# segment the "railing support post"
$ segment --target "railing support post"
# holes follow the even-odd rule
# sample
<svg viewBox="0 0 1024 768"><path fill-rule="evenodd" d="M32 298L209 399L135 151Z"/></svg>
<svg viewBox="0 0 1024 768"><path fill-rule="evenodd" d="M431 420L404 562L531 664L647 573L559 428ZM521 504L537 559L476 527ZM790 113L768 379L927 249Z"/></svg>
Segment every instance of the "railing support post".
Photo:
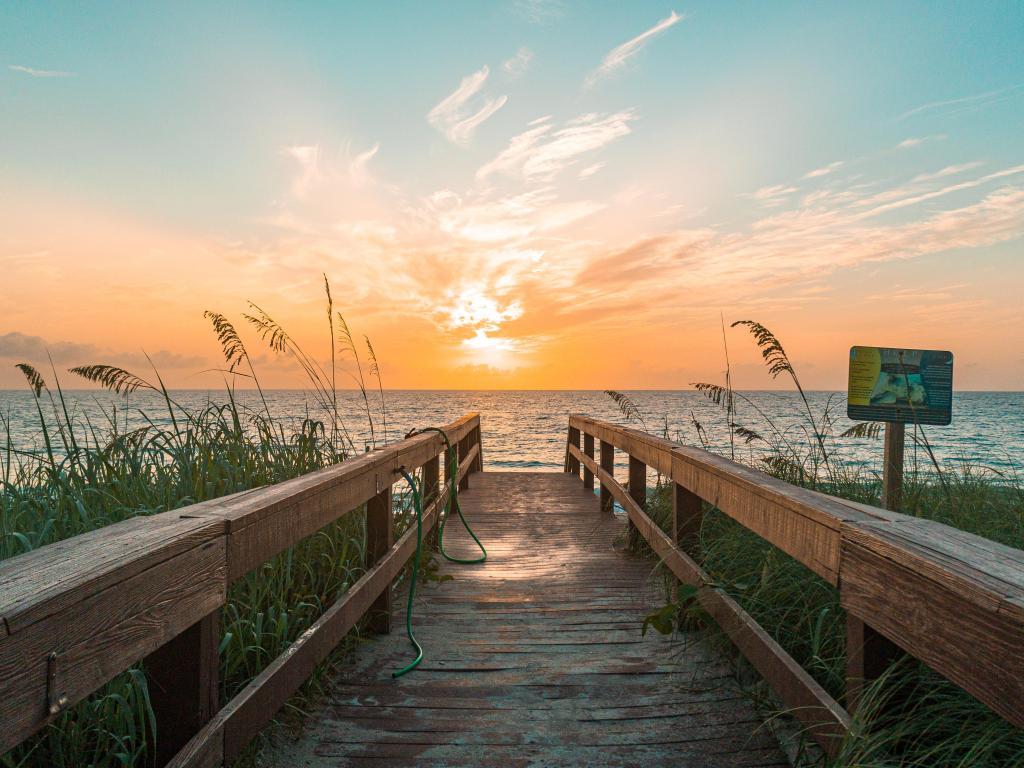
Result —
<svg viewBox="0 0 1024 768"><path fill-rule="evenodd" d="M483 472L482 436L479 424L472 432L473 438L473 443L477 446L478 450L472 471L473 472Z"/></svg>
<svg viewBox="0 0 1024 768"><path fill-rule="evenodd" d="M425 510L436 497L439 491L440 483L440 469L443 453L427 461L423 464L422 471L422 486L421 493L423 506Z"/></svg>
<svg viewBox="0 0 1024 768"><path fill-rule="evenodd" d="M470 450L472 445L472 434L470 433L457 443L457 453L460 467ZM460 491L469 489L469 477L472 472L472 467L470 467L459 483L458 487Z"/></svg>
<svg viewBox="0 0 1024 768"><path fill-rule="evenodd" d="M646 509L647 497L647 465L630 455L629 460L629 473L628 490L631 497L641 509ZM632 520L628 518L628 540L631 548L638 546L642 539L638 530Z"/></svg>
<svg viewBox="0 0 1024 768"><path fill-rule="evenodd" d="M150 764L158 768L165 765L213 716L218 709L219 629L219 612L215 611L199 621L149 655L144 662L150 700L155 718L157 731L154 745L150 753Z"/></svg>
<svg viewBox="0 0 1024 768"><path fill-rule="evenodd" d="M672 535L674 542L684 551L695 557L699 550L700 532L703 520L703 512L701 499L695 494L677 483L673 483L674 491L672 497Z"/></svg>
<svg viewBox="0 0 1024 768"><path fill-rule="evenodd" d="M583 433L583 451L586 456L592 460L595 456L594 443L594 436L585 432ZM583 472L583 480L584 486L588 492L593 493L594 489L594 475L589 466L584 465Z"/></svg>
<svg viewBox="0 0 1024 768"><path fill-rule="evenodd" d="M610 475L614 476L614 446L602 440L600 443L600 468ZM609 490L602 481L600 488L600 505L602 510L609 511L613 511L614 498L610 490Z"/></svg>
<svg viewBox="0 0 1024 768"><path fill-rule="evenodd" d="M368 569L377 564L389 551L393 543L393 518L391 485L369 500L366 507L366 565ZM389 633L391 628L391 588L390 583L373 603L368 612L367 628L372 632L383 634Z"/></svg>
<svg viewBox="0 0 1024 768"><path fill-rule="evenodd" d="M569 453L567 448L567 472L579 478L580 472L580 462L576 457ZM581 434L578 428L570 426L568 430L568 445L575 446L578 450L581 445Z"/></svg>
<svg viewBox="0 0 1024 768"><path fill-rule="evenodd" d="M847 663L846 708L851 714L855 711L865 685L878 678L896 661L903 655L902 649L857 617L848 612L846 624L846 643Z"/></svg>

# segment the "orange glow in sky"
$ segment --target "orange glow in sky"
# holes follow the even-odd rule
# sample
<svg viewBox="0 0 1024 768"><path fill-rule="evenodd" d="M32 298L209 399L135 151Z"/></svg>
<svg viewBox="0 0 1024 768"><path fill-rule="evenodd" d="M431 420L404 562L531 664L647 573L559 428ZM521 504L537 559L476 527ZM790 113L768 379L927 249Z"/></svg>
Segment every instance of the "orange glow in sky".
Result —
<svg viewBox="0 0 1024 768"><path fill-rule="evenodd" d="M742 16L717 3L673 9L650 2L592 9L541 1L411 9L396 27L382 10L256 10L243 21L210 7L201 15L139 6L116 25L91 23L82 10L51 13L36 4L0 11L0 36L8 61L0 72L0 387L24 387L16 361L59 368L102 361L145 373L148 353L172 387L220 387L218 344L202 311L222 311L243 329L266 387L302 386L302 373L266 348L241 318L254 300L322 359L329 357L322 285L328 275L336 303L358 336L370 335L389 388L686 388L692 381L717 380L724 366L722 322L756 318L781 337L808 388L844 388L847 350L854 344L951 349L956 355L958 388L1019 390L1024 379L1024 303L1024 68L1012 30L991 7L887 8L757 4ZM726 332L735 383L741 388L773 387L746 332Z"/></svg>

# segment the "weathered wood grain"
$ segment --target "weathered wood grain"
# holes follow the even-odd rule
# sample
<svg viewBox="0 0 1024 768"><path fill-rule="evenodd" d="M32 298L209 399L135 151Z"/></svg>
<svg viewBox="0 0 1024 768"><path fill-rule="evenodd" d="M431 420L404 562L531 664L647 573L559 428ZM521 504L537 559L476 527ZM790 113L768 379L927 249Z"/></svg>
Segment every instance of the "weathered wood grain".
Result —
<svg viewBox="0 0 1024 768"><path fill-rule="evenodd" d="M0 640L0 679L4 693L0 698L0 752L12 747L50 720L55 714L48 711L47 667L49 655L56 654L56 674L53 683L54 699L64 701L65 708L78 701L221 606L226 595L225 539L221 537L201 544L81 600Z"/></svg>
<svg viewBox="0 0 1024 768"><path fill-rule="evenodd" d="M417 671L393 681L389 673L409 660L408 641L397 633L371 639L334 681L328 701L315 712L299 742L283 741L267 759L271 766L421 765L450 766L542 765L546 766L703 765L783 768L786 760L731 676L728 666L693 632L681 643L640 629L644 615L663 602L659 583L650 579L650 562L615 548L624 530L623 517L602 512L597 497L566 473L486 473L474 475L471 489L460 497L467 518L489 550L486 565L443 564L442 571L454 580L421 588L413 620L426 657ZM446 541L456 552L472 553L472 542L457 524L446 530Z"/></svg>
<svg viewBox="0 0 1024 768"><path fill-rule="evenodd" d="M999 567L986 572L979 557L968 566L962 561L970 555L965 551L954 561L951 544L932 536L933 550L927 544L929 540L911 521L896 524L880 522L844 527L842 579L840 593L842 607L947 678L955 682L1013 724L1024 728L1024 618L1006 595L1018 589L1011 582L998 578ZM992 553L1003 551L997 546L988 547L980 541L975 545Z"/></svg>
<svg viewBox="0 0 1024 768"><path fill-rule="evenodd" d="M267 560L351 510L359 507L393 482L399 467L415 469L444 451L442 436L435 433L424 433L340 464L262 489L222 505L205 508L202 514L225 519L229 541L229 580L236 580ZM443 428L450 441L459 446L460 460L471 449L468 442L479 425L479 417L473 413Z"/></svg>
<svg viewBox="0 0 1024 768"><path fill-rule="evenodd" d="M646 433L583 416L573 415L570 419L570 426L628 453L719 509L799 561L834 585L838 583L840 527L843 522L874 519L863 511L835 502L828 497L796 487L746 466L698 449L682 446Z"/></svg>

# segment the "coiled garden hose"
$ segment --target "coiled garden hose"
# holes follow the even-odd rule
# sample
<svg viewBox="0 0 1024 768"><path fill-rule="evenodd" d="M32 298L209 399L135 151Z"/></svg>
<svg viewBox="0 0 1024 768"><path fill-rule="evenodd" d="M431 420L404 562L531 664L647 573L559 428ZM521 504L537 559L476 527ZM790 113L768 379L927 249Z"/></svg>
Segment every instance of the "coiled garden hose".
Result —
<svg viewBox="0 0 1024 768"><path fill-rule="evenodd" d="M445 506L444 514L441 519L439 527L438 539L440 552L445 559L460 564L477 564L485 562L487 558L486 549L469 525L462 512L458 499L458 477L459 467L457 454L444 430L434 427L429 427L418 431L422 432L436 432L441 436L446 448L447 476L451 487ZM445 525L453 507L464 527L481 551L481 556L474 558L466 559L458 558L448 554L444 547L444 535Z"/></svg>
<svg viewBox="0 0 1024 768"><path fill-rule="evenodd" d="M449 561L461 564L476 564L484 562L487 558L487 551L467 522L461 510L458 500L458 458L444 430L430 426L418 432L436 432L440 434L446 446L447 477L450 488L439 527L439 548L443 556ZM406 617L406 633L416 653L414 660L406 666L391 673L393 678L397 678L416 668L424 657L423 648L416 639L412 627L412 615L415 591L420 567L422 547L422 525L423 503L421 492L414 479L404 468L400 466L399 471L412 490L414 507L416 515L417 535L412 574L408 595ZM462 559L451 556L444 550L443 537L445 523L453 506L460 520L481 551L481 556L471 559ZM416 431L412 431L406 437L412 436Z"/></svg>
<svg viewBox="0 0 1024 768"><path fill-rule="evenodd" d="M415 638L412 627L412 613L415 591L420 565L422 541L422 500L414 478L402 467L398 470L412 489L414 507L416 514L417 535L412 574L408 595L406 621L406 629L408 637L416 653L414 660L406 666L392 673L393 678L400 677L415 668L422 661L424 654L422 647Z"/></svg>

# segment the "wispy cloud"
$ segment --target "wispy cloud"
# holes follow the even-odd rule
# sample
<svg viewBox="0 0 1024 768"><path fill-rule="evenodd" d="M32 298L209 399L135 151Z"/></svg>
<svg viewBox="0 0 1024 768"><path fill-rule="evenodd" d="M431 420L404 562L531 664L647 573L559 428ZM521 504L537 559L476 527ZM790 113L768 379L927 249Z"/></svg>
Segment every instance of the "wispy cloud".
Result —
<svg viewBox="0 0 1024 768"><path fill-rule="evenodd" d="M482 89L489 76L489 69L486 65L479 70L463 78L458 88L438 104L428 113L427 120L435 128L446 136L452 143L464 145L471 141L477 127L499 110L507 101L507 96L502 95L494 98L485 98L481 101L477 100L479 107L471 107L470 103Z"/></svg>
<svg viewBox="0 0 1024 768"><path fill-rule="evenodd" d="M567 12L565 2L561 0L516 0L512 9L521 17L533 24L547 24L565 16Z"/></svg>
<svg viewBox="0 0 1024 768"><path fill-rule="evenodd" d="M973 161L965 163L946 166L936 172L920 174L912 179L912 182L919 183L933 180L959 174L982 166L984 163L980 161Z"/></svg>
<svg viewBox="0 0 1024 768"><path fill-rule="evenodd" d="M1018 95L1024 95L1024 83L957 98L929 102L906 111L898 116L895 120L902 121L921 114L938 111L942 113L951 114L963 111L971 111L979 109L1001 102Z"/></svg>
<svg viewBox="0 0 1024 768"><path fill-rule="evenodd" d="M838 169L844 164L843 161L836 161L825 166L813 170L805 174L802 178L806 180L809 179L819 178L827 175Z"/></svg>
<svg viewBox="0 0 1024 768"><path fill-rule="evenodd" d="M672 11L669 16L654 26L637 36L611 50L604 58L600 66L587 77L584 84L586 88L592 87L598 80L611 74L623 66L656 36L681 21L684 17Z"/></svg>
<svg viewBox="0 0 1024 768"><path fill-rule="evenodd" d="M609 114L588 113L570 121L561 128L556 130L548 117L531 123L534 127L512 138L508 147L495 158L478 170L477 177L482 179L496 173L521 177L528 180L550 180L563 170L576 162L581 156L599 149L631 132L630 123L637 118L631 109Z"/></svg>
<svg viewBox="0 0 1024 768"><path fill-rule="evenodd" d="M514 56L505 61L502 65L502 69L510 78L514 79L519 77L526 72L530 65L534 55L533 51L526 47L520 47Z"/></svg>
<svg viewBox="0 0 1024 768"><path fill-rule="evenodd" d="M910 149L915 148L923 144L935 141L941 141L947 138L947 134L936 134L927 136L913 137L909 137L898 144L896 149Z"/></svg>
<svg viewBox="0 0 1024 768"><path fill-rule="evenodd" d="M797 187L785 184L774 185L762 187L752 193L747 193L739 196L754 199L762 205L766 207L775 207L780 206L786 203L790 196L798 191Z"/></svg>
<svg viewBox="0 0 1024 768"><path fill-rule="evenodd" d="M13 71L25 74L33 77L44 78L59 78L76 77L77 73L66 71L37 69L21 65L12 64L7 67Z"/></svg>

